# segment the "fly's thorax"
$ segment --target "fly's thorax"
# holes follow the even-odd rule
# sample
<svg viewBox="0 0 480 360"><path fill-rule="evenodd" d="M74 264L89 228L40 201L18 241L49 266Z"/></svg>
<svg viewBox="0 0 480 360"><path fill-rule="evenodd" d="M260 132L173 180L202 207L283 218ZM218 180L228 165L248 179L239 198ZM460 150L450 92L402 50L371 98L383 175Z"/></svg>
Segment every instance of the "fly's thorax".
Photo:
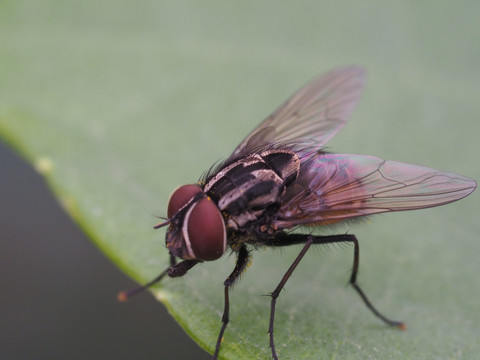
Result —
<svg viewBox="0 0 480 360"><path fill-rule="evenodd" d="M267 209L277 206L281 197L285 193L285 188L297 178L300 167L300 159L295 152L283 149L272 149L258 153L255 153L236 160L236 161L222 168L206 182L204 191L215 200L220 210L227 215L227 224L230 229L242 231L247 224L254 222L264 215Z"/></svg>
<svg viewBox="0 0 480 360"><path fill-rule="evenodd" d="M177 189L172 195L169 202L168 210L168 214L170 222L166 235L166 245L172 255L186 260L190 260L194 259L204 261L208 261L215 260L222 256L226 249L227 243L226 228L224 219L219 209L214 201L210 197L206 195L201 187L197 185L184 185Z"/></svg>

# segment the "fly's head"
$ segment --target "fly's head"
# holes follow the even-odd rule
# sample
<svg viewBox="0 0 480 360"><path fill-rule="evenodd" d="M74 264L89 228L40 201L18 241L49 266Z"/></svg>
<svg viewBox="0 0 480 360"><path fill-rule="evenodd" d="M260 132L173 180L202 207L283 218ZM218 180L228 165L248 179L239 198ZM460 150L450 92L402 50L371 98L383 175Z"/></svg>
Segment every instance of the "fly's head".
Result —
<svg viewBox="0 0 480 360"><path fill-rule="evenodd" d="M202 188L197 185L192 184L181 186L171 195L168 206L168 220L166 223L157 225L156 228L168 223L169 225L166 234L166 245L171 255L186 260L190 260L211 261L220 258L226 250L227 244L226 228L224 219L219 209L213 200L203 192Z"/></svg>

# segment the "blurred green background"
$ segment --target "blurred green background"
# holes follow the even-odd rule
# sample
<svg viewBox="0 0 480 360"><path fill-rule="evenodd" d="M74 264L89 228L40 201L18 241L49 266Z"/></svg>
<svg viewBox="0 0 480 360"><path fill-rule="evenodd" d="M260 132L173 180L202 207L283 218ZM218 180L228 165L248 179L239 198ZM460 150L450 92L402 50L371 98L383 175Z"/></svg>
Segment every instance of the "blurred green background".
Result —
<svg viewBox="0 0 480 360"><path fill-rule="evenodd" d="M370 2L340 1L257 2L89 1L4 1L0 3L0 133L4 146L0 147L1 241L0 275L1 287L0 357L9 359L38 358L152 358L209 358L164 316L164 308L145 295L122 305L115 302L115 291L134 286L99 255L50 197L38 176L5 147L13 149L44 176L63 208L116 265L140 282L150 279L168 264L162 231L151 230L157 216L164 215L169 193L180 184L194 181L216 160L225 158L246 134L306 81L330 68L351 63L365 66L370 74L365 94L349 125L328 145L331 151L369 154L456 172L479 180L480 36L479 1ZM281 359L318 358L377 359L474 359L480 351L480 318L478 268L479 192L460 202L438 209L372 217L368 224L339 229L358 235L362 250L360 282L382 312L407 322L408 332L393 331L378 323L346 284L351 266L351 247L331 247L310 253L286 287L278 303L276 338ZM268 299L260 295L270 292L300 249L254 253L253 265L232 294L232 323L226 331L222 352L225 358L268 359ZM157 293L191 336L212 351L222 310L222 281L233 267L234 257L197 267L184 279L165 282Z"/></svg>

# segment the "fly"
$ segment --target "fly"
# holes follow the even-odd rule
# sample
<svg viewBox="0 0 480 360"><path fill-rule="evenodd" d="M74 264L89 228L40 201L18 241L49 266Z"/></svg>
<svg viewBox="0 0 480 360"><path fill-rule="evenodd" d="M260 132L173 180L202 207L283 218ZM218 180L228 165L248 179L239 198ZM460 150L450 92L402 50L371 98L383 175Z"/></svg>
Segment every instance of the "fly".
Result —
<svg viewBox="0 0 480 360"><path fill-rule="evenodd" d="M278 359L274 339L274 324L277 299L287 281L311 245L335 243L354 243L354 257L350 283L373 314L389 325L403 329L405 323L388 318L377 310L357 283L359 263L359 244L355 235L345 234L323 236L291 232L299 227L308 225L317 226L328 225L359 217L386 212L420 209L446 204L468 196L476 187L476 182L470 178L425 167L397 162L364 155L327 153L323 149L324 145L344 126L360 99L366 77L363 67L352 66L336 69L311 81L292 96L243 140L224 163L210 171L195 184L184 185L175 190L169 201L166 220L154 228L167 226L166 245L170 255L170 266L148 284L128 292L119 293L119 299L124 300L162 280L165 276L174 277L183 276L198 263L216 260L229 250L237 254L236 266L224 282L224 310L213 359L218 358L224 332L229 322L229 291L249 262L251 250L257 247L280 247L303 243L303 248L271 294L270 322L268 330L272 357Z"/></svg>

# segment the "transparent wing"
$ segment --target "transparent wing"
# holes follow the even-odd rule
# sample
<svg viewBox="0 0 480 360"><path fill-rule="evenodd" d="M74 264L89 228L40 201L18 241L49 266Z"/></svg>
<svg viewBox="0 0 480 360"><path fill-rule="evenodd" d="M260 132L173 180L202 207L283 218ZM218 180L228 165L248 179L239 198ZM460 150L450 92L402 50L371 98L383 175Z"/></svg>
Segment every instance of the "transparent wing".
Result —
<svg viewBox="0 0 480 360"><path fill-rule="evenodd" d="M356 106L363 90L366 75L363 67L351 66L336 69L311 81L293 95L271 115L267 118L244 139L234 151L232 156L237 156L271 144L285 144L292 145L295 150L304 148L311 145L318 149L337 133L345 124Z"/></svg>
<svg viewBox="0 0 480 360"><path fill-rule="evenodd" d="M287 192L275 223L280 229L305 224L328 224L356 217L385 212L411 210L437 206L458 200L470 194L476 187L476 182L469 178L452 173L442 172L434 169L382 159L370 156L337 154L324 154L304 160L298 180Z"/></svg>

